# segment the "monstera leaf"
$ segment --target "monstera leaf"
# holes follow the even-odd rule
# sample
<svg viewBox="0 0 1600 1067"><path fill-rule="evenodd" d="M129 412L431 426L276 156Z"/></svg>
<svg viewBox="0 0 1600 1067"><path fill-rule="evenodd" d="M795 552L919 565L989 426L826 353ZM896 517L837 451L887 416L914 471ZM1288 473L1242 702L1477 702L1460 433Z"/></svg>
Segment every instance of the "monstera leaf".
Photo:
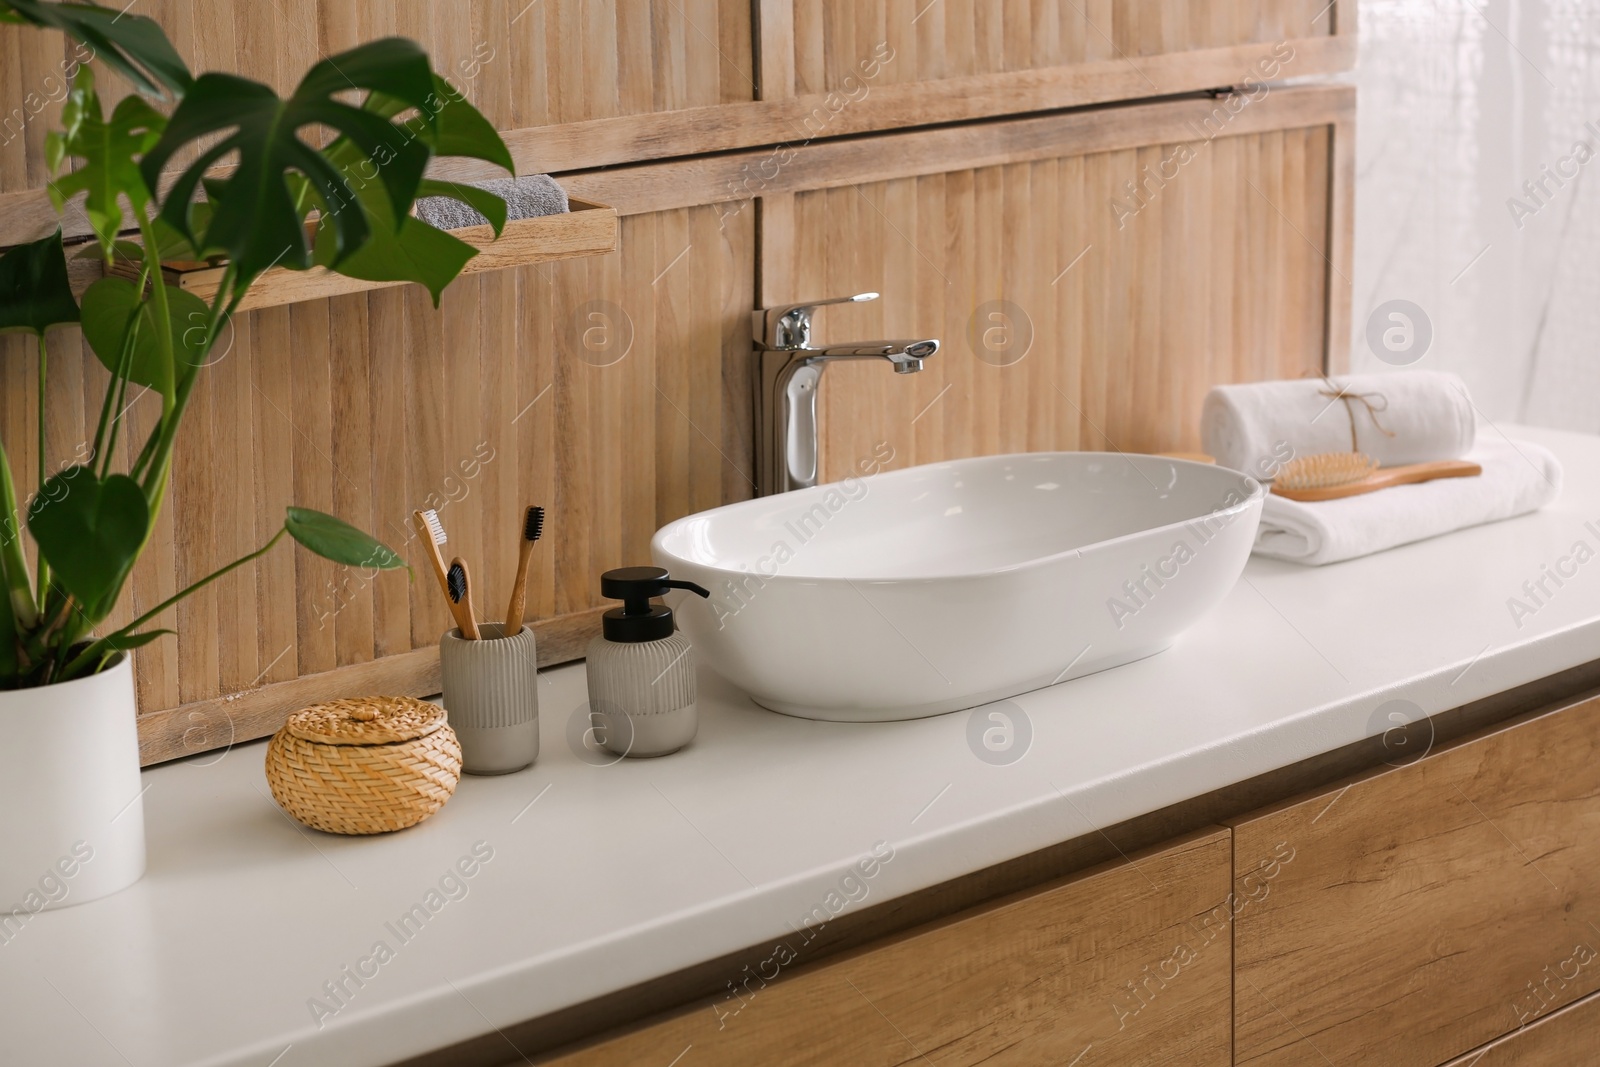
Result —
<svg viewBox="0 0 1600 1067"><path fill-rule="evenodd" d="M362 212L374 221L366 245L342 260L337 253L336 231L325 225L317 234L315 261L349 277L372 281L409 281L425 285L437 307L443 290L455 279L468 261L479 253L477 249L446 232L409 215L395 232L382 225L382 220L388 217L392 204L382 187L374 182L358 189L356 205L345 210ZM504 202L488 194L500 203L499 215L503 220L505 212ZM424 182L423 189L430 195L437 195L427 188L433 183Z"/></svg>
<svg viewBox="0 0 1600 1067"><path fill-rule="evenodd" d="M152 197L138 166L138 159L158 141L167 119L138 96L128 96L118 103L109 120L105 120L90 66L81 67L62 111L63 130L46 135L46 160L52 172L59 171L68 156L80 162L77 168L52 180L48 191L58 212L73 195L86 191L85 210L105 255L109 258L124 220L119 197L125 196L135 215L143 215Z"/></svg>
<svg viewBox="0 0 1600 1067"><path fill-rule="evenodd" d="M471 105L465 95L436 73L433 77L434 93L428 111L401 120L403 125L428 144L435 155L477 158L496 164L510 173L514 172L514 164L509 151L491 122ZM376 92L368 99L367 108L391 119L404 111L404 101Z"/></svg>
<svg viewBox="0 0 1600 1067"><path fill-rule="evenodd" d="M71 293L60 229L53 234L33 243L15 246L0 256L0 332L26 331L41 335L52 325L79 321L80 313Z"/></svg>
<svg viewBox="0 0 1600 1067"><path fill-rule="evenodd" d="M395 210L384 186L362 177L369 162L355 143L343 137L327 147L324 154L349 180L355 192L355 205L372 223L368 243L351 255L340 258L336 231L324 225L316 238L315 262L347 276L370 281L409 281L425 285L437 307L443 290L478 252L476 248L410 215L393 231L382 224ZM401 124L438 154L464 156L495 163L510 172L515 169L508 150L492 125L459 92L435 74L431 123L424 112L401 120ZM487 218L498 237L506 220L505 201L492 193L473 186L437 180L423 180L416 195L450 197L465 202ZM369 97L365 108L388 119L404 111L404 102L376 92Z"/></svg>
<svg viewBox="0 0 1600 1067"><path fill-rule="evenodd" d="M141 91L159 97L168 89L174 95L182 95L192 82L192 75L158 24L148 17L89 3L54 3L37 0L0 0L0 22L25 23L59 30L91 47L95 58L125 76Z"/></svg>
<svg viewBox="0 0 1600 1067"><path fill-rule="evenodd" d="M196 80L171 118L160 141L144 156L141 167L147 185L154 186L164 165L191 141L217 139L177 177L166 198L160 216L195 247L225 251L236 269L235 292L242 292L261 272L278 263L303 269L312 263L303 224L306 206L289 179L302 176L330 211L337 261L363 247L373 227L366 212L345 208L356 196L349 180L321 152L300 138L305 127L331 128L354 145L370 164L371 178L387 192L392 215L381 224L398 230L415 196L431 152L427 143L406 128L372 111L340 101L336 94L362 88L417 109L428 127L435 125L427 106L435 84L427 56L413 41L390 38L369 43L316 64L286 101L267 86L231 75L208 73ZM229 157L237 164L230 176L207 182L211 211L199 234L191 203L208 168Z"/></svg>

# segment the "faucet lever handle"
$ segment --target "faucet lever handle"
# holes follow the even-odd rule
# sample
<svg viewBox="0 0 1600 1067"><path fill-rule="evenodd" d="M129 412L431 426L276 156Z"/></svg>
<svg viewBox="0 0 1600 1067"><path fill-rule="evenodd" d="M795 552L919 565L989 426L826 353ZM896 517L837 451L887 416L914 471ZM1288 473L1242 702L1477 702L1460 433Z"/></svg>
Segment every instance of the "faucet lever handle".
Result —
<svg viewBox="0 0 1600 1067"><path fill-rule="evenodd" d="M870 301L880 298L877 292L866 292L853 295L798 303L761 310L755 313L757 340L775 348L801 348L809 345L813 314L818 308L829 305Z"/></svg>

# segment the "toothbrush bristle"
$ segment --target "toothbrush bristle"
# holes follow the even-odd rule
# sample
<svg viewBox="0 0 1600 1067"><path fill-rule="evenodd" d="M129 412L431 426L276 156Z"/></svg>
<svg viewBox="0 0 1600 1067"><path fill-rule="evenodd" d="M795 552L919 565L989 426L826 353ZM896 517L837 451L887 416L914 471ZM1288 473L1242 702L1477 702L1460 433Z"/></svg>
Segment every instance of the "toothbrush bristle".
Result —
<svg viewBox="0 0 1600 1067"><path fill-rule="evenodd" d="M540 506L529 506L526 510L524 535L527 542L535 542L541 537L544 520L544 508Z"/></svg>
<svg viewBox="0 0 1600 1067"><path fill-rule="evenodd" d="M459 563L453 563L447 573L447 586L449 595L453 602L460 603L467 593L467 580L464 567Z"/></svg>
<svg viewBox="0 0 1600 1067"><path fill-rule="evenodd" d="M435 544L441 546L447 543L447 535L435 510L429 509L422 512L423 517L432 538Z"/></svg>

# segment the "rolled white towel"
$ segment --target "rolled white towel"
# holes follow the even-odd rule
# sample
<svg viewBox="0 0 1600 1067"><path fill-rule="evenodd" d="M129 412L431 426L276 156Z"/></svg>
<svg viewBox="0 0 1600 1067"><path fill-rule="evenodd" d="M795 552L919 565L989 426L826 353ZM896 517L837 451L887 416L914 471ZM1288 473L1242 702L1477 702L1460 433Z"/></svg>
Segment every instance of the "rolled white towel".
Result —
<svg viewBox="0 0 1600 1067"><path fill-rule="evenodd" d="M1204 401L1201 420L1202 446L1220 465L1268 480L1287 458L1321 453L1351 451L1351 418L1353 413L1358 450L1386 466L1460 458L1473 448L1475 429L1474 411L1464 383L1454 374L1435 371L1404 371L1392 373L1336 376L1331 381L1353 398L1348 403L1328 396L1328 382L1312 378L1213 387ZM1377 426L1367 404L1354 397L1365 395L1376 412Z"/></svg>
<svg viewBox="0 0 1600 1067"><path fill-rule="evenodd" d="M1269 492L1266 498L1254 548L1256 554L1313 566L1354 558L1449 532L1534 511L1553 501L1560 494L1562 467L1547 449L1529 442L1482 441L1466 458L1482 465L1482 475L1398 486L1340 499L1311 503L1296 502Z"/></svg>

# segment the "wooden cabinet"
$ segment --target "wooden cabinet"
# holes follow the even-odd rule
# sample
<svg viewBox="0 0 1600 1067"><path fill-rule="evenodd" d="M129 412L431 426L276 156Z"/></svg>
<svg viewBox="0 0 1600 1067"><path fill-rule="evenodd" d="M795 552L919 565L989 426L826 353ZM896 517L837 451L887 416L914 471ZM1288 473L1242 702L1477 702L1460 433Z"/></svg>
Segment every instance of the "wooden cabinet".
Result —
<svg viewBox="0 0 1600 1067"><path fill-rule="evenodd" d="M882 1067L916 1063L1005 1067L1154 1063L1217 1067L1228 1064L1231 951L1228 926L1229 834L1216 829L1141 856L991 905L794 974L782 975L783 948L774 946L769 979L729 974L730 993L661 1022L547 1062L565 1067L589 1067L625 1063L671 1063L689 1049L697 1066L766 1064Z"/></svg>
<svg viewBox="0 0 1600 1067"><path fill-rule="evenodd" d="M1555 1012L1488 1046L1451 1061L1446 1067L1575 1067L1593 1063L1600 1055L1600 996L1591 996L1568 1007Z"/></svg>
<svg viewBox="0 0 1600 1067"><path fill-rule="evenodd" d="M822 954L793 965L790 941L750 948L491 1035L465 1059L469 1043L406 1065L509 1064L504 1041L559 1067L601 1067L614 1063L726 1065L1039 1065L1043 1067L1138 1067L1149 1064L1345 1067L1565 1067L1600 1062L1600 694L1598 662L1446 713L1426 724L1444 739L1434 751L1386 766L1376 737L906 897L848 930L830 929ZM1121 839L1133 856L1038 885L1046 875L1088 863L1083 845L1121 850ZM1138 852L1136 846L1201 824L1202 829ZM897 922L896 911L907 902L924 925ZM682 1006L669 1016L637 1021L667 1003ZM1303 786L1359 771L1309 795ZM1013 895L976 907L1003 885Z"/></svg>
<svg viewBox="0 0 1600 1067"><path fill-rule="evenodd" d="M1249 897L1242 877L1279 842L1287 842L1294 855L1257 895L1242 907L1235 929L1235 1063L1268 1066L1384 1063L1388 1067L1434 1067L1600 988L1600 777L1600 698L1591 698L1440 751L1408 766L1384 769L1337 790L1242 819L1234 825L1237 893Z"/></svg>

